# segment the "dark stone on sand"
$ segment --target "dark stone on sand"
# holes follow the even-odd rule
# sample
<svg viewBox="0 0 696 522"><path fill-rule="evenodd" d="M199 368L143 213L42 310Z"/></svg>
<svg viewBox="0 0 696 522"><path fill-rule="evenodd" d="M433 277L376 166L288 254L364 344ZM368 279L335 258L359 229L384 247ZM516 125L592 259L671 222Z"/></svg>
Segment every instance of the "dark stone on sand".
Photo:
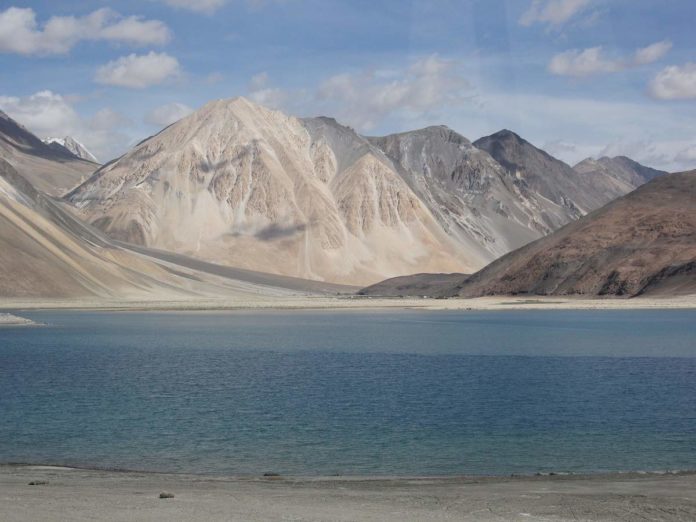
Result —
<svg viewBox="0 0 696 522"><path fill-rule="evenodd" d="M32 486L39 485L47 485L48 483L48 481L39 480L35 481L32 481L27 484Z"/></svg>
<svg viewBox="0 0 696 522"><path fill-rule="evenodd" d="M168 499L173 498L176 496L172 493L164 492L162 492L159 494L159 498L162 499Z"/></svg>

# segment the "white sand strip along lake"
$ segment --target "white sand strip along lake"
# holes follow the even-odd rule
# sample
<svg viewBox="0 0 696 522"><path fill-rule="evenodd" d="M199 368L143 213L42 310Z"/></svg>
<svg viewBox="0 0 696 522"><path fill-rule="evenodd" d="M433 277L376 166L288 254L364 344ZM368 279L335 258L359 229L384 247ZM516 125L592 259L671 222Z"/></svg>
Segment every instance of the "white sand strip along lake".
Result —
<svg viewBox="0 0 696 522"><path fill-rule="evenodd" d="M253 310L273 309L280 310L305 309L309 310L372 309L473 310L541 310L656 309L696 309L696 294L666 298L645 297L626 299L613 298L599 299L566 297L520 296L501 296L466 299L462 298L443 299L423 298L391 298L299 296L285 296L232 299L220 298L194 298L181 300L161 299L138 300L81 299L7 298L0 299L0 310L60 309L113 310Z"/></svg>
<svg viewBox="0 0 696 522"><path fill-rule="evenodd" d="M184 475L99 471L33 466L0 466L0 519L5 522L70 520L75 521L186 521L195 520L218 521L338 521L513 520L575 521L696 520L696 474L686 473L490 478L383 479L337 478L298 479L281 477L251 478L220 478ZM173 498L160 499L162 492L174 494Z"/></svg>

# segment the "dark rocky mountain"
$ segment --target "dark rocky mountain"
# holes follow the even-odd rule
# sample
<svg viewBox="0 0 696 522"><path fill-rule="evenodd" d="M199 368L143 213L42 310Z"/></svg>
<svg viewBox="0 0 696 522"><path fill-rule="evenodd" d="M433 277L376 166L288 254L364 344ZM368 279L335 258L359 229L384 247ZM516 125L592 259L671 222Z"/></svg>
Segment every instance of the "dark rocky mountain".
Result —
<svg viewBox="0 0 696 522"><path fill-rule="evenodd" d="M590 175L576 170L508 130L503 130L474 142L475 146L489 153L506 171L512 182L516 184L522 193L534 192L565 208L577 218L602 206L610 201L635 189L639 184L616 176L611 172L602 170Z"/></svg>
<svg viewBox="0 0 696 522"><path fill-rule="evenodd" d="M400 175L427 206L447 233L466 246L467 251L478 257L483 265L505 253L549 233L575 218L574 213L532 190L520 190L503 168L486 152L476 147L467 138L444 126L433 127L380 137L369 138L370 142L381 149L393 163Z"/></svg>

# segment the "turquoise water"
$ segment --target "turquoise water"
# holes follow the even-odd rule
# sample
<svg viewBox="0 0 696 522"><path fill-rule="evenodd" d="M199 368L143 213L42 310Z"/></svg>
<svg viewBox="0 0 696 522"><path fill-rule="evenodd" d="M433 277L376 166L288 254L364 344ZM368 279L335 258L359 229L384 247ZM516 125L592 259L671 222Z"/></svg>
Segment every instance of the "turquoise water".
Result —
<svg viewBox="0 0 696 522"><path fill-rule="evenodd" d="M431 475L696 469L696 311L401 312L129 313L69 312L22 313L48 325L42 328L0 328L0 461L144 470L243 475L271 472L301 475Z"/></svg>

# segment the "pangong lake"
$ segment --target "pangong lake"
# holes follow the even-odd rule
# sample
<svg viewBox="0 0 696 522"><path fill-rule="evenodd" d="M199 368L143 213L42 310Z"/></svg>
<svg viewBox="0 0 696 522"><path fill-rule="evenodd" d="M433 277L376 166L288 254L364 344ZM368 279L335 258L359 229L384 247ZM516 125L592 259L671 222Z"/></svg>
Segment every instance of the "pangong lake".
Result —
<svg viewBox="0 0 696 522"><path fill-rule="evenodd" d="M17 312L44 326L0 329L0 463L50 464L97 468L248 476L269 473L304 476L357 475L412 476L586 473L696 469L696 310L433 312L426 311L104 312L83 311Z"/></svg>

